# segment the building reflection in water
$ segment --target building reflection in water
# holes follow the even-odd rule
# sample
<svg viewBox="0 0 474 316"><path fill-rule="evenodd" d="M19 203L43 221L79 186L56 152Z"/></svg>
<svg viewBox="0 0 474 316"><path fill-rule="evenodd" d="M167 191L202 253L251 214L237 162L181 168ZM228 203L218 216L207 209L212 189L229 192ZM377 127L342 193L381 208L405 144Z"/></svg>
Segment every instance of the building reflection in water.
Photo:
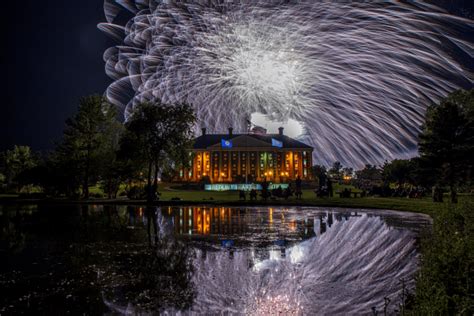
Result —
<svg viewBox="0 0 474 316"><path fill-rule="evenodd" d="M160 237L173 235L179 238L190 238L198 241L207 240L206 245L220 248L228 253L229 258L233 258L236 250L242 247L250 249L248 267L252 267L265 260L278 258L285 259L288 255L288 249L300 241L312 238L319 238L333 227L341 227L333 223L349 221L353 217L361 217L357 211L347 210L336 212L325 211L309 212L305 209L283 208L250 208L195 206L191 207L147 207L127 206L128 226L141 226L147 231L148 241L152 245ZM201 245L202 255L206 256L206 246Z"/></svg>
<svg viewBox="0 0 474 316"><path fill-rule="evenodd" d="M175 233L182 235L184 234L193 235L224 235L245 234L248 230L248 224L249 220L248 215L245 210L220 207L214 207L210 208L204 207L189 207L185 208L180 208L171 212L171 215L173 219Z"/></svg>
<svg viewBox="0 0 474 316"><path fill-rule="evenodd" d="M333 227L335 222L349 221L351 217L362 217L360 212L351 210L329 211L320 210L316 211L303 208L257 208L196 206L184 207L106 206L92 205L79 207L79 215L83 220L94 214L102 213L110 222L118 221L127 225L130 229L141 227L147 231L150 243L161 236L170 235L202 239L217 243L226 248L242 245L241 241L256 246L275 246L272 248L286 248L287 244L315 237L320 237Z"/></svg>
<svg viewBox="0 0 474 316"><path fill-rule="evenodd" d="M203 206L183 207L154 207L150 208L133 206L127 206L128 226L141 226L147 229L150 242L158 236L171 234L191 238L205 238L212 242L218 243L224 248L234 248L235 242L244 241L248 244L271 246L281 252L278 256L285 257L285 248L291 243L323 235L333 226L335 222L348 221L352 217L359 217L359 213L352 211L334 212L307 212L303 209L298 210L281 208L266 208L262 209L252 208L212 207Z"/></svg>

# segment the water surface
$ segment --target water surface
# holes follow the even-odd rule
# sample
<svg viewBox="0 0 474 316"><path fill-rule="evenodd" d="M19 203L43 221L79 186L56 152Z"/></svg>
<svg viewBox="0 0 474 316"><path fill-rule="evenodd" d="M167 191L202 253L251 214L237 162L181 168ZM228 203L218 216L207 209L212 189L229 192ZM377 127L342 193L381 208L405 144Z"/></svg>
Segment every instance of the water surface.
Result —
<svg viewBox="0 0 474 316"><path fill-rule="evenodd" d="M0 250L2 258L0 274L0 285L7 293L0 298L0 314L14 314L32 312L60 314L72 313L101 314L159 314L193 313L214 314L219 313L265 315L276 313L329 315L371 314L373 307L381 312L388 301L388 312L393 313L399 306L402 282L411 289L418 261L416 242L421 229L431 223L425 215L399 212L305 207L275 208L184 207L92 206L71 205L39 206L0 206L1 229Z"/></svg>

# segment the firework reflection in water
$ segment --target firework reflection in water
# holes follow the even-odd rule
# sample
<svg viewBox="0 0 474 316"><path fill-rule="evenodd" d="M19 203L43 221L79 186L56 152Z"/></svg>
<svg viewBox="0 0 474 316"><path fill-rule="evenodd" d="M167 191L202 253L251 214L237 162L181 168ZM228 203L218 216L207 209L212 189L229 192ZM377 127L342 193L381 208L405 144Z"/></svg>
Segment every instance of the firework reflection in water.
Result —
<svg viewBox="0 0 474 316"><path fill-rule="evenodd" d="M193 308L195 312L216 313L227 312L260 315L271 313L318 314L324 315L349 314L368 314L374 306L379 310L383 309L384 297L388 297L396 303L401 290L400 279L406 280L409 287L413 286L412 279L417 266L417 256L414 233L407 230L389 228L381 218L364 215L337 222L323 234L300 243L287 249L284 256L280 256L280 250L269 251L267 258L262 260L262 249L254 249L237 251L231 256L226 252L203 252L199 250L195 264L194 282L197 286L198 292ZM388 308L393 311L397 307L395 303Z"/></svg>

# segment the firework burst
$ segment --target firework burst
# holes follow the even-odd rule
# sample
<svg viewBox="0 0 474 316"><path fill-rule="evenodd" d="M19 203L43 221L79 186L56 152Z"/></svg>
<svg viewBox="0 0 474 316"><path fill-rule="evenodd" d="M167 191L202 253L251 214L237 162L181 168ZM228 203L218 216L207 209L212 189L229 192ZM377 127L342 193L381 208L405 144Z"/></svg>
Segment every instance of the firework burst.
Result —
<svg viewBox="0 0 474 316"><path fill-rule="evenodd" d="M418 3L408 5L397 2L340 3L324 1L204 1L184 2L149 0L105 0L106 22L98 26L120 43L105 52L106 72L114 81L105 92L110 101L123 108L126 118L139 102L156 99L166 103L190 103L195 108L200 125L214 128L220 132L232 125L236 131L246 131L246 120L253 115L265 116L264 122L295 122L303 127L303 133L297 137L314 146L315 161L326 165L338 160L347 165L360 166L366 163L380 164L386 159L412 157L416 152L417 137L427 105L436 102L457 88L474 86L472 70L474 51L473 39L465 35L474 33L474 21L451 16L434 7Z"/></svg>

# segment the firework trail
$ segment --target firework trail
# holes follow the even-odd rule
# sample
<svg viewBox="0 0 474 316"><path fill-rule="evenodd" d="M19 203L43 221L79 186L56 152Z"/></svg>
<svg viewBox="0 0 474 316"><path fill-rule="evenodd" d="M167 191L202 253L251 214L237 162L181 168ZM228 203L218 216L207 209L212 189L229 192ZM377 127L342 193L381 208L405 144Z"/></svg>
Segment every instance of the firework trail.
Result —
<svg viewBox="0 0 474 316"><path fill-rule="evenodd" d="M214 128L218 133L230 126L241 132L246 131L246 119L255 114L265 115L267 122L299 122L305 131L298 137L315 147L314 156L316 162L327 165L337 160L346 165L359 167L365 163L380 164L386 159L411 157L416 154L417 135L427 106L460 87L469 88L473 86L474 52L474 21L452 16L435 7L420 3L405 4L393 1L339 3L326 1L209 1L105 0L106 22L98 27L120 43L105 52L106 72L114 81L105 92L109 100L124 109L125 119L135 105L146 100L159 99L166 103L188 102L195 108L200 125Z"/></svg>

